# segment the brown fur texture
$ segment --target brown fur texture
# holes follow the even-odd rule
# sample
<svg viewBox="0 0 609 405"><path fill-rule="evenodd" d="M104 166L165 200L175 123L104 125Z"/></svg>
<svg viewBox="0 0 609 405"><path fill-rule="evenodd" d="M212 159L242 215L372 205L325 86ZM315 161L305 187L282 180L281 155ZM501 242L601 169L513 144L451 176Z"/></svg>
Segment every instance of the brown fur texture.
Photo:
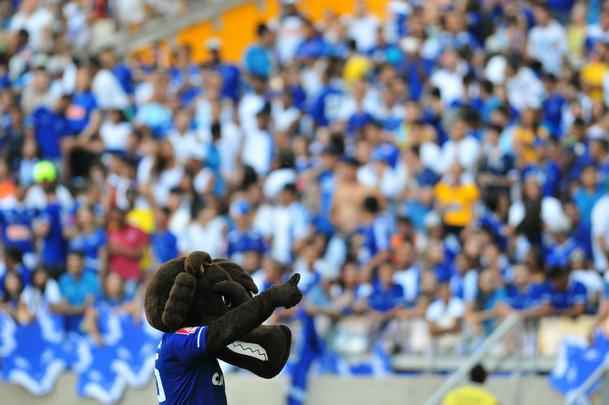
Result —
<svg viewBox="0 0 609 405"><path fill-rule="evenodd" d="M249 276L236 264L224 259L218 259L212 260L208 253L202 252L194 252L185 257L178 258L162 264L150 280L145 297L145 310L148 321L153 327L164 332L173 332L183 327L204 325L227 312L229 308L219 294L213 293L213 286L223 281L236 281L244 286L246 290L255 293L257 289Z"/></svg>

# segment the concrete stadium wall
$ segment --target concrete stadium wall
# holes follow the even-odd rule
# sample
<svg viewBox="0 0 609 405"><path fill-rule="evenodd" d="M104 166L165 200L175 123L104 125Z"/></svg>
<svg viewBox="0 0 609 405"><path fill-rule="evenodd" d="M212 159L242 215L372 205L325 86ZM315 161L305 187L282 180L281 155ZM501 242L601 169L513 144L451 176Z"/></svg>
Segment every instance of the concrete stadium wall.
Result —
<svg viewBox="0 0 609 405"><path fill-rule="evenodd" d="M308 405L416 405L423 404L442 382L444 378L435 376L389 377L376 379L366 378L348 378L323 376L312 378L308 401ZM228 401L229 405L283 405L287 383L283 377L270 380L226 374ZM529 376L517 383L512 377L494 377L489 380L488 388L497 395L502 404L559 404L563 401L560 396L551 390L545 377ZM37 398L32 396L18 386L0 384L0 404L13 405L94 405L99 403L92 400L84 400L78 397L75 390L76 383L74 374L67 374L62 377L54 391L49 396ZM156 404L155 388L151 382L144 390L129 390L120 405L148 405Z"/></svg>

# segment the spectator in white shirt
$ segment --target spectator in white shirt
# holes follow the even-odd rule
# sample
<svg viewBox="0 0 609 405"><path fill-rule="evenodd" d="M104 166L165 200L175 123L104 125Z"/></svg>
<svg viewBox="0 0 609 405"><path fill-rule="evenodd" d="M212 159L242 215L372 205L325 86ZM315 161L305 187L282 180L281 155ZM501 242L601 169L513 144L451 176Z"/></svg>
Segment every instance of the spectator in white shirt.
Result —
<svg viewBox="0 0 609 405"><path fill-rule="evenodd" d="M378 149L372 152L370 162L358 169L357 176L358 182L370 188L378 188L383 195L388 198L394 198L398 197L405 187L406 181L406 170L402 165L392 168L382 150Z"/></svg>
<svg viewBox="0 0 609 405"><path fill-rule="evenodd" d="M240 128L231 121L223 121L219 119L221 113L219 104L215 103L212 116L213 120L209 128L200 129L199 136L200 140L203 144L204 151L213 141L216 145L220 154L220 170L223 176L228 179L232 179L235 175L237 167L237 161L241 152L242 134Z"/></svg>
<svg viewBox="0 0 609 405"><path fill-rule="evenodd" d="M276 47L280 62L284 63L292 61L296 51L303 39L304 20L296 5L296 0L281 0L282 9L278 24Z"/></svg>
<svg viewBox="0 0 609 405"><path fill-rule="evenodd" d="M294 105L292 96L290 92L284 90L280 95L276 101L274 101L272 105L273 109L272 111L275 128L278 132L283 132L288 133L297 128L301 114L300 110Z"/></svg>
<svg viewBox="0 0 609 405"><path fill-rule="evenodd" d="M100 135L105 147L106 151L113 152L124 152L128 150L130 137L132 136L132 125L126 118L123 112L117 108L109 111L100 128Z"/></svg>
<svg viewBox="0 0 609 405"><path fill-rule="evenodd" d="M479 142L472 136L467 134L468 128L467 123L461 118L459 118L453 123L450 134L450 140L444 143L441 153L442 168L444 173L455 163L459 163L467 172L474 173L477 167L480 149Z"/></svg>
<svg viewBox="0 0 609 405"><path fill-rule="evenodd" d="M205 203L205 207L201 208L195 215L194 221L187 226L186 232L179 236L178 242L179 242L180 251L185 252L189 252L197 250L204 250L214 257L220 257L226 250L226 244L225 239L227 228L226 220L224 216L219 215L218 204L217 200L212 198L208 198Z"/></svg>
<svg viewBox="0 0 609 405"><path fill-rule="evenodd" d="M518 110L522 111L527 108L533 108L537 109L541 107L544 94L544 89L543 84L531 69L523 64L522 60L519 56L513 55L508 62L506 73L508 77L506 83L506 87L508 99L511 105Z"/></svg>
<svg viewBox="0 0 609 405"><path fill-rule="evenodd" d="M463 301L459 298L451 295L450 285L447 283L438 284L436 291L436 298L427 309L426 318L428 325L428 331L433 340L436 349L442 351L454 351L457 347L459 343L465 309Z"/></svg>
<svg viewBox="0 0 609 405"><path fill-rule="evenodd" d="M266 102L256 115L256 127L247 129L242 152L242 159L243 163L248 165L255 169L258 174L265 175L270 172L273 154L273 138L270 132L270 119L271 109L270 105Z"/></svg>
<svg viewBox="0 0 609 405"><path fill-rule="evenodd" d="M356 42L358 52L366 52L372 49L376 44L377 32L379 25L379 20L368 11L365 0L357 0L355 6L355 13L349 23L349 34Z"/></svg>
<svg viewBox="0 0 609 405"><path fill-rule="evenodd" d="M567 40L566 33L562 25L553 19L547 6L538 2L534 8L535 19L537 24L529 31L528 40L528 54L541 62L545 71L555 74L560 74L563 58L567 51Z"/></svg>
<svg viewBox="0 0 609 405"><path fill-rule="evenodd" d="M92 89L98 104L102 110L115 109L124 109L128 107L130 103L128 96L111 70L114 64L113 57L110 52L104 51L96 58L92 62L96 70L92 85Z"/></svg>
<svg viewBox="0 0 609 405"><path fill-rule="evenodd" d="M221 93L223 82L222 77L216 72L205 72L202 87L205 93L197 99L195 107L195 121L199 130L204 131L208 130L213 121L218 120L225 122L233 121L234 111L230 101L222 98Z"/></svg>
<svg viewBox="0 0 609 405"><path fill-rule="evenodd" d="M287 149L279 151L277 162L278 168L269 174L264 183L263 189L265 197L271 201L275 199L284 188L284 187L297 181L297 174L295 168L295 157L292 150Z"/></svg>
<svg viewBox="0 0 609 405"><path fill-rule="evenodd" d="M191 116L189 111L185 110L181 110L176 113L174 120L174 129L170 131L168 138L174 148L177 161L182 164L186 162L193 154L197 152L201 154L203 153L203 147L196 134L191 127Z"/></svg>
<svg viewBox="0 0 609 405"><path fill-rule="evenodd" d="M459 59L455 50L449 48L444 51L440 59L440 68L433 73L430 79L432 85L440 90L441 99L445 105L450 105L453 101L461 100L464 94L463 77L463 73L459 65Z"/></svg>
<svg viewBox="0 0 609 405"><path fill-rule="evenodd" d="M51 26L53 22L53 14L49 11L47 7L41 5L39 0L23 0L18 13L14 15L11 21L9 29L13 32L17 32L21 29L27 30L30 36L30 44L34 50L43 50L49 43L51 36Z"/></svg>
<svg viewBox="0 0 609 405"><path fill-rule="evenodd" d="M304 239L309 235L309 230L306 212L304 208L298 199L298 193L295 184L288 184L282 189L277 198L277 203L268 214L270 214L268 220L272 222L271 247L271 255L275 260L288 265L294 258L293 253L298 251L302 247Z"/></svg>
<svg viewBox="0 0 609 405"><path fill-rule="evenodd" d="M30 313L37 315L41 313L47 313L50 311L60 311L62 299L58 284L54 279L50 278L47 272L43 268L39 268L32 274L32 284L26 287L22 293L21 299L27 307Z"/></svg>
<svg viewBox="0 0 609 405"><path fill-rule="evenodd" d="M249 130L257 128L257 115L265 105L266 101L265 99L266 87L266 79L252 75L251 74L249 82L252 88L252 91L247 92L242 98L239 105L238 118L240 127L247 133Z"/></svg>

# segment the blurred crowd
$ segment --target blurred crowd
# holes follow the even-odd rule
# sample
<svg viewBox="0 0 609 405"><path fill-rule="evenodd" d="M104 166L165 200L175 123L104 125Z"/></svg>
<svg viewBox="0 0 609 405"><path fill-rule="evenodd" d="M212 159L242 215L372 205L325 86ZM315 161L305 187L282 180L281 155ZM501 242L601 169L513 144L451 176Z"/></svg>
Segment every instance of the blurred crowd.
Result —
<svg viewBox="0 0 609 405"><path fill-rule="evenodd" d="M141 311L141 293L148 274L162 262L196 249L232 259L249 272L262 290L296 272L301 272L305 314L315 318L320 332L339 353L363 352L379 341L389 353L422 353L434 350L463 352L472 348L512 312L525 318L525 333L513 342L529 351L553 352L555 346L539 348L539 336L573 328L589 333L609 315L604 276L609 253L609 7L601 1L441 0L391 0L384 21L368 12L365 0L354 0L352 16L327 13L321 21L311 21L295 0L282 0L279 18L256 26L256 38L238 64L223 60L223 44L214 38L205 42L208 58L197 64L190 45L171 46L168 58L139 59L108 48L86 53L90 19L120 15L120 8L144 1L101 1L17 0L1 2L0 21L4 40L0 60L0 234L1 248L0 308L22 323L32 322L39 310L63 315L66 330L99 338L95 322L96 308L102 304L138 315ZM290 319L292 312L277 312L277 320Z"/></svg>

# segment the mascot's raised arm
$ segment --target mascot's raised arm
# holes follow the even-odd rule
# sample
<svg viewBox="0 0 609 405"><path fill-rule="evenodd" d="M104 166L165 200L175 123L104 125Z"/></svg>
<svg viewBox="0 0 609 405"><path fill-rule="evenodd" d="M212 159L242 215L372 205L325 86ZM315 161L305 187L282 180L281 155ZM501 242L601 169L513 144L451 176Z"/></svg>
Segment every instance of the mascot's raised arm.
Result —
<svg viewBox="0 0 609 405"><path fill-rule="evenodd" d="M164 332L157 354L155 371L158 399L162 405L192 404L219 405L226 404L224 378L218 363L220 359L238 367L247 369L264 378L272 378L280 372L287 361L290 352L291 334L287 326L262 326L263 322L279 307L290 308L299 303L303 296L297 286L300 277L297 273L285 284L273 287L259 295L251 296L258 292L252 280L239 265L223 259L213 259L206 252L193 252L189 256L176 259L163 264L153 276L147 287L145 299L145 308L147 319L152 326Z"/></svg>

